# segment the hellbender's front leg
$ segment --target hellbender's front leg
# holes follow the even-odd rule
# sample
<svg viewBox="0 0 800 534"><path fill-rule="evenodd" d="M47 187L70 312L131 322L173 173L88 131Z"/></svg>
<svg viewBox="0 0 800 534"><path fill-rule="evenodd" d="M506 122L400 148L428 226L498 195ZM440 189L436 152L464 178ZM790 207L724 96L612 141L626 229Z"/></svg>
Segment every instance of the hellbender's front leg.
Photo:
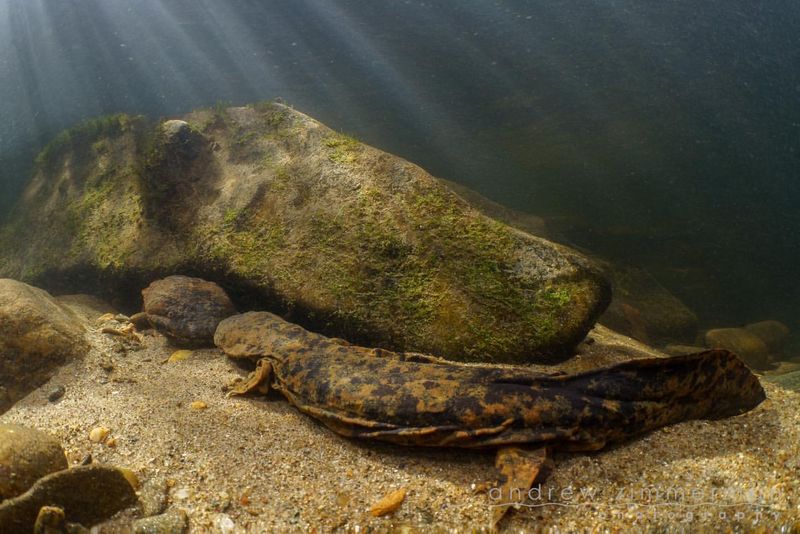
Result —
<svg viewBox="0 0 800 534"><path fill-rule="evenodd" d="M273 375L273 368L270 360L266 358L262 358L258 362L255 370L248 375L247 379L235 383L228 393L228 396L239 396L254 392L265 395L269 392Z"/></svg>
<svg viewBox="0 0 800 534"><path fill-rule="evenodd" d="M500 520L504 517L510 506L524 503L531 487L537 481L541 482L547 478L552 470L553 464L546 447L535 449L511 446L498 449L495 465L500 472L500 479L496 487L490 491L490 497L495 501L491 527L496 527Z"/></svg>

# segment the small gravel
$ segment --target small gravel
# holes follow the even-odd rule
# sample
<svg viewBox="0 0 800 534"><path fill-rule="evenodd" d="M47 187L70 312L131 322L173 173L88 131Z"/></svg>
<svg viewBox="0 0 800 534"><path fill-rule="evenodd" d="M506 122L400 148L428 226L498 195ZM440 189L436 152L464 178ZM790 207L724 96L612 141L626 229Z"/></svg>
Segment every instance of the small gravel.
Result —
<svg viewBox="0 0 800 534"><path fill-rule="evenodd" d="M147 332L141 350L120 350L119 340L94 328L89 335L94 347L85 359L65 365L52 379L0 417L0 422L21 424L48 431L60 439L72 463L77 464L90 453L94 461L132 468L142 481L165 481L169 507L185 510L194 532L338 531L392 530L457 532L487 529L492 511L489 492L474 491L497 479L492 452L407 448L349 440L336 435L294 409L278 395L261 398L226 398L223 386L247 373L216 350L196 350L185 360L164 363L175 350L161 336ZM547 532L657 530L666 532L705 529L711 531L763 529L791 525L800 518L800 395L766 383L768 400L747 415L719 421L695 421L674 425L612 449L590 454L556 454L554 474L526 506L510 513L501 524L501 530ZM381 498L404 487L407 493L402 506L390 516L374 517L368 511ZM110 429L109 438L102 443L90 442L89 433L99 426ZM47 400L55 385L64 385L70 393L54 404Z"/></svg>

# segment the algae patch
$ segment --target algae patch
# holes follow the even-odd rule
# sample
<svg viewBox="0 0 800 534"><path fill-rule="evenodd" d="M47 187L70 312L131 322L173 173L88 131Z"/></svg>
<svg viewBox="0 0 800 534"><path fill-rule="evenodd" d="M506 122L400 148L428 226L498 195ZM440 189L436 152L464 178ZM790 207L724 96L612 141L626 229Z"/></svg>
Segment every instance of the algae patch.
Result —
<svg viewBox="0 0 800 534"><path fill-rule="evenodd" d="M579 255L483 216L420 168L338 133L284 105L260 104L253 106L195 111L186 117L151 126L140 120L117 118L82 127L81 134L62 136L48 151L12 222L1 233L0 274L67 286L74 271L89 273L110 288L131 280L182 272L229 284L249 303L289 315L308 328L363 344L430 353L461 360L528 362L552 354L566 354L584 335L606 303L607 283Z"/></svg>
<svg viewBox="0 0 800 534"><path fill-rule="evenodd" d="M358 141L351 137L341 133L337 133L329 136L323 141L328 150L327 157L332 162L345 165L355 163L358 159L359 150L361 145Z"/></svg>

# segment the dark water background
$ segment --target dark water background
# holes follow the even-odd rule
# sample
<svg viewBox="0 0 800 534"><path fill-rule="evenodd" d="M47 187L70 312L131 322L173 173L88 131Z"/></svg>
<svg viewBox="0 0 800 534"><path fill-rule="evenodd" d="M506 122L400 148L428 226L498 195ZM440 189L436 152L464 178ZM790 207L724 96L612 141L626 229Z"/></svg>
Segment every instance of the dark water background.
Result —
<svg viewBox="0 0 800 534"><path fill-rule="evenodd" d="M119 112L172 116L221 101L239 104L278 97L335 128L422 165L435 175L458 181L501 203L543 216L569 242L616 260L642 264L697 312L706 325L732 325L774 317L800 331L798 264L800 245L800 3L793 0L659 0L459 1L293 0L0 0L0 213L5 214L25 183L34 154L60 130L86 117Z"/></svg>

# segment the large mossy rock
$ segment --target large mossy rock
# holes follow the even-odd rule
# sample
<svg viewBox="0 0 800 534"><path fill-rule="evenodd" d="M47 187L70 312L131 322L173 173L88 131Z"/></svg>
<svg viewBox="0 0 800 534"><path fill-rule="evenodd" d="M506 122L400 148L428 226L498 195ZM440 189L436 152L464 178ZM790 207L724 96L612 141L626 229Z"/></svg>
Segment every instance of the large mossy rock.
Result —
<svg viewBox="0 0 800 534"><path fill-rule="evenodd" d="M620 265L615 265L606 260L594 257L594 261L601 266L612 284L613 297L610 305L598 321L624 335L630 336L641 342L662 345L670 343L694 341L697 333L698 318L686 305L659 283L654 277L641 267ZM536 236L563 241L564 237L550 229L543 218L503 206L461 185L441 180L472 206L492 218ZM775 320L751 325L777 343L784 341L786 334Z"/></svg>
<svg viewBox="0 0 800 534"><path fill-rule="evenodd" d="M0 391L0 413L9 408L11 404L49 379L57 367L72 358L81 356L88 351L84 324L76 314L60 303L45 291L14 280L0 278Z"/></svg>
<svg viewBox="0 0 800 534"><path fill-rule="evenodd" d="M276 103L248 107L206 110L154 126L141 119L120 116L91 122L61 136L40 155L38 169L8 224L0 233L0 272L65 292L101 283L100 293L122 292L131 298L154 279L179 272L219 282L240 305L268 308L321 333L393 349L422 351L462 360L535 361L568 354L586 333L609 302L609 285L593 263L572 250L516 230L482 215L444 185L413 164L353 140L288 107Z"/></svg>

